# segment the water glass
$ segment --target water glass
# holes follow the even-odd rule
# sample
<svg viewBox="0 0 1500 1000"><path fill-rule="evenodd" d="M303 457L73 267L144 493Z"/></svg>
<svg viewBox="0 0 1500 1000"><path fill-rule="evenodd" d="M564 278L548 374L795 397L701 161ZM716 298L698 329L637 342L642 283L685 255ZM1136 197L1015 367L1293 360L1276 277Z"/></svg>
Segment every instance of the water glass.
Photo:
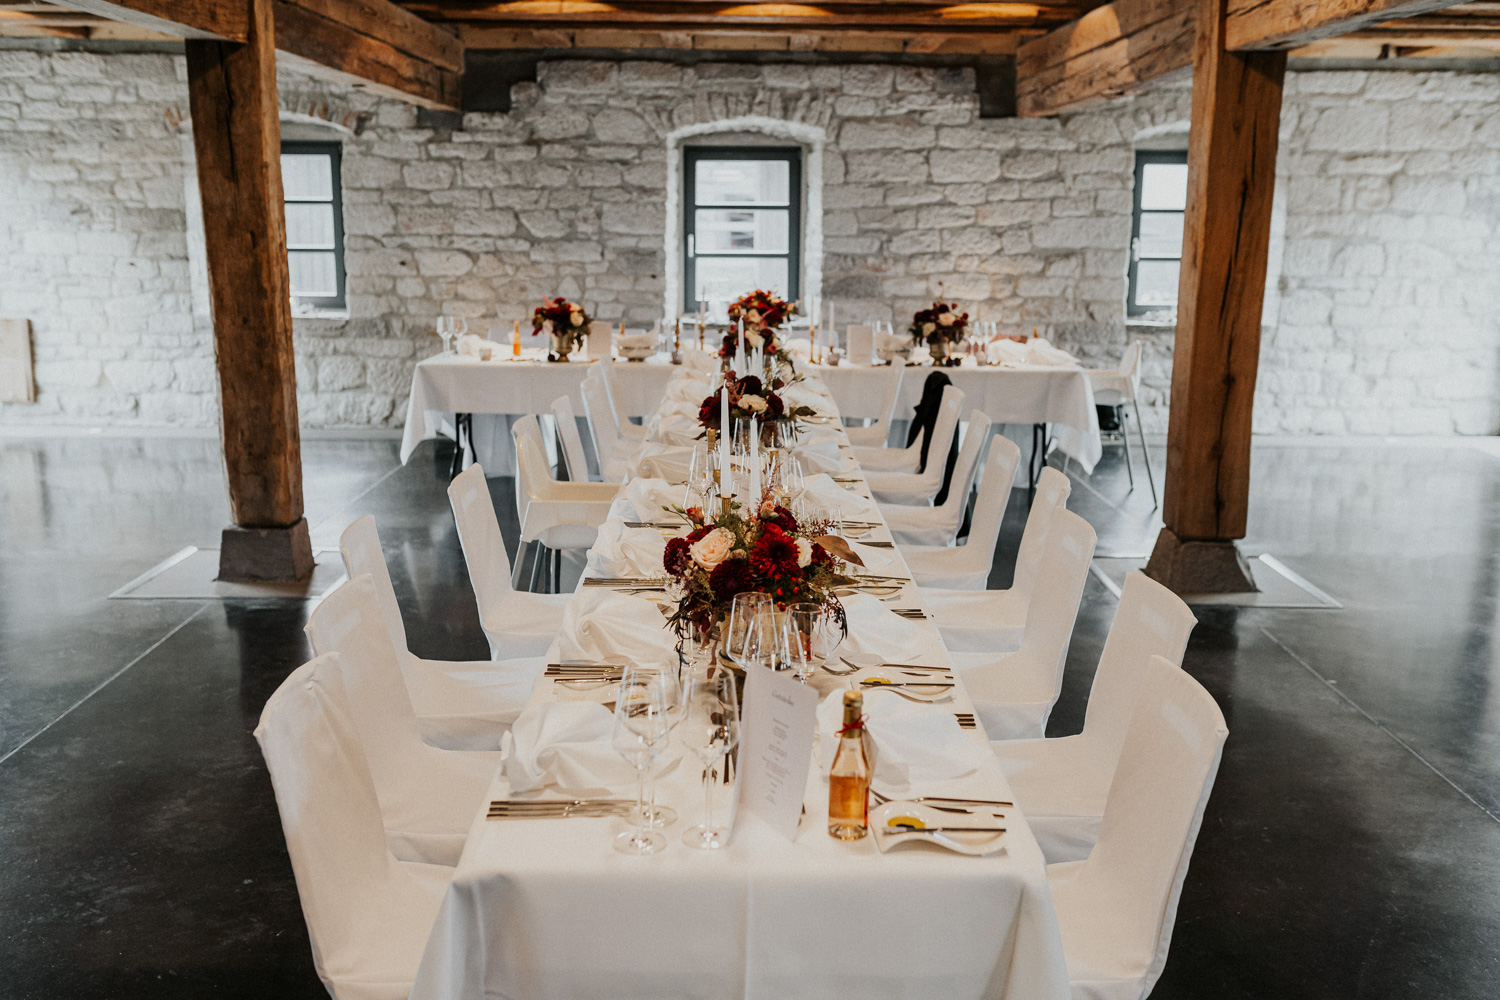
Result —
<svg viewBox="0 0 1500 1000"><path fill-rule="evenodd" d="M770 595L764 592L753 592L747 591L734 596L729 617L724 630L723 647L726 656L737 664L743 665L755 641L755 627L760 610L771 605Z"/></svg>
<svg viewBox="0 0 1500 1000"><path fill-rule="evenodd" d="M717 774L716 766L738 745L740 734L740 719L735 683L731 671L712 663L706 671L689 675L685 688L685 715L682 738L704 764L704 819L702 824L689 828L684 835L684 843L693 848L707 850L719 849L726 845L729 830L715 825L713 803Z"/></svg>
<svg viewBox="0 0 1500 1000"><path fill-rule="evenodd" d="M665 847L665 838L647 827L648 812L646 794L647 773L652 762L666 743L669 730L669 675L666 671L629 665L625 669L617 696L612 746L636 768L638 789L634 828L615 837L614 847L623 853L635 855L653 854Z"/></svg>

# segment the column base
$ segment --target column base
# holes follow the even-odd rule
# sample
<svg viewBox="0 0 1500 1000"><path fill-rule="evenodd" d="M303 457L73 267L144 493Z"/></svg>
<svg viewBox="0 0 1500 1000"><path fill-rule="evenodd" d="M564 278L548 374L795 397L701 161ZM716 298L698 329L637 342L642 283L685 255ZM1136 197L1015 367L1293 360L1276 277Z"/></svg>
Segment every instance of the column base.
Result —
<svg viewBox="0 0 1500 1000"><path fill-rule="evenodd" d="M260 528L231 525L222 531L218 580L226 582L295 582L309 578L315 565L306 519L302 518L288 528Z"/></svg>
<svg viewBox="0 0 1500 1000"><path fill-rule="evenodd" d="M1249 565L1234 541L1224 540L1184 541L1164 526L1159 535L1144 574L1180 595L1236 593L1257 591Z"/></svg>

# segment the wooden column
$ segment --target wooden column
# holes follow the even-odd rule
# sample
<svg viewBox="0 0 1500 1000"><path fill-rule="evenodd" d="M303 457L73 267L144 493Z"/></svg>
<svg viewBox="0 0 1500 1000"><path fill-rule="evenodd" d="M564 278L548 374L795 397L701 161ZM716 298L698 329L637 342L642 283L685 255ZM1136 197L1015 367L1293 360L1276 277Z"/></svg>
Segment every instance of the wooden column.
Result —
<svg viewBox="0 0 1500 1000"><path fill-rule="evenodd" d="M203 215L221 406L221 436L234 526L224 529L219 578L242 580L298 580L312 571L312 556L303 509L300 451L282 185L272 0L244 0L250 17L244 43L192 39L185 41L193 131Z"/></svg>
<svg viewBox="0 0 1500 1000"><path fill-rule="evenodd" d="M1225 50L1226 0L1197 0L1186 213L1171 394L1163 529L1145 572L1182 594L1255 589L1246 565L1233 542L1245 534L1248 504L1252 406L1257 367L1284 72L1287 57L1280 51L1232 52Z"/></svg>

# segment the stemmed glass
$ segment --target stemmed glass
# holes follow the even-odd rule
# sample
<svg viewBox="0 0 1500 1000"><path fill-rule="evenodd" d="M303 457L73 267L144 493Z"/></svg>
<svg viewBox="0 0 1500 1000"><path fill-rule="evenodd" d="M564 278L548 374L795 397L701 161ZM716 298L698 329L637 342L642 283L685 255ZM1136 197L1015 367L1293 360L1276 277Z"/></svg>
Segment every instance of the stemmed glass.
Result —
<svg viewBox="0 0 1500 1000"><path fill-rule="evenodd" d="M787 613L776 608L775 604L768 604L759 611L753 633L753 640L746 658L751 663L773 671L784 670L792 667L791 648Z"/></svg>
<svg viewBox="0 0 1500 1000"><path fill-rule="evenodd" d="M671 731L683 720L685 709L683 682L679 680L680 671L663 671L663 694L668 737L663 739L662 748L667 746ZM657 805L654 760L646 769L646 803L643 815L645 826L658 829L672 825L678 818L676 811L668 806Z"/></svg>
<svg viewBox="0 0 1500 1000"><path fill-rule="evenodd" d="M694 447L690 462L690 466L684 506L689 507L697 505L707 510L713 495L713 472L717 462L717 455L708 449L706 442L697 442Z"/></svg>
<svg viewBox="0 0 1500 1000"><path fill-rule="evenodd" d="M666 742L670 728L668 704L669 675L660 669L642 668L631 665L625 669L617 696L612 746L636 768L638 783L635 828L618 835L613 842L616 849L623 853L635 855L653 854L666 846L665 837L647 827L646 781L648 769Z"/></svg>
<svg viewBox="0 0 1500 1000"><path fill-rule="evenodd" d="M764 592L747 591L736 595L733 600L730 615L724 631L723 646L725 655L735 663L743 666L756 644L756 625L760 611L771 604L770 595Z"/></svg>
<svg viewBox="0 0 1500 1000"><path fill-rule="evenodd" d="M739 742L740 724L735 682L731 672L717 665L710 665L706 671L690 675L686 687L686 708L683 738L704 765L704 819L702 824L688 829L682 838L689 847L706 850L720 849L726 845L728 829L714 825L713 802L716 767Z"/></svg>
<svg viewBox="0 0 1500 1000"><path fill-rule="evenodd" d="M797 678L805 683L817 667L825 665L842 638L833 615L828 609L819 604L801 601L790 606L788 612L792 627L793 651L793 664L798 670Z"/></svg>
<svg viewBox="0 0 1500 1000"><path fill-rule="evenodd" d="M441 315L437 323L437 332L443 344L443 354L453 354L453 342L455 337L454 326L454 317L447 315Z"/></svg>

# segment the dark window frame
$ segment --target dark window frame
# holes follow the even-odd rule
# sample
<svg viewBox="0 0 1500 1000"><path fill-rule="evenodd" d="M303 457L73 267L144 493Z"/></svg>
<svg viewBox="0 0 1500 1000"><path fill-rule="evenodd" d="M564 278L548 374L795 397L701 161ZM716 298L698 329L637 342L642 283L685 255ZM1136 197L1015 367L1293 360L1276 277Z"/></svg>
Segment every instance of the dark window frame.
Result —
<svg viewBox="0 0 1500 1000"><path fill-rule="evenodd" d="M1130 242L1127 299L1127 316L1140 317L1175 312L1177 306L1147 305L1138 305L1136 301L1137 285L1138 252L1142 215L1141 205L1144 169L1147 164L1187 164L1187 150L1137 150L1135 159L1131 238ZM1180 249L1177 258L1154 256L1147 259L1153 260L1181 259Z"/></svg>
<svg viewBox="0 0 1500 1000"><path fill-rule="evenodd" d="M337 295L324 297L292 296L294 303L315 309L342 310L347 308L347 276L345 266L345 237L342 206L342 185L341 170L342 144L336 141L282 140L281 154L327 154L331 160L332 202L334 241L335 274ZM289 201L283 192L284 205Z"/></svg>
<svg viewBox="0 0 1500 1000"><path fill-rule="evenodd" d="M794 146L693 146L683 146L683 202L681 242L683 266L683 308L685 312L696 312L700 304L696 298L696 247L689 253L689 243L696 243L696 210L700 208L746 208L742 205L698 204L696 200L696 164L702 160L765 160L784 161L789 164L788 219L788 249L786 253L704 254L711 258L786 258L788 263L788 285L786 297L788 301L798 301L801 292L802 222L802 148Z"/></svg>

